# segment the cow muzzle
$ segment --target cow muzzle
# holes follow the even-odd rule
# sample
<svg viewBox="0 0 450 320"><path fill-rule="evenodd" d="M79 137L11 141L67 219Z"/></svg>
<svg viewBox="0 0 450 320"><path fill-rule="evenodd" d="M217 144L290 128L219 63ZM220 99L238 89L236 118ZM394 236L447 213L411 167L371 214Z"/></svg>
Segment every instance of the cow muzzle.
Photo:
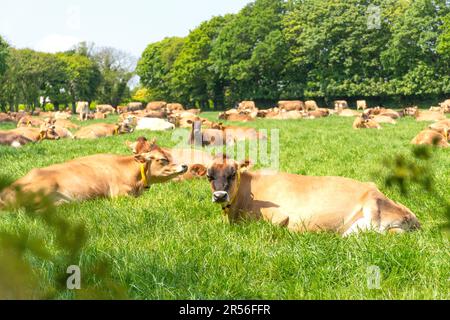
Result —
<svg viewBox="0 0 450 320"><path fill-rule="evenodd" d="M178 173L183 174L187 173L187 172L189 168L187 165L180 165L178 168Z"/></svg>
<svg viewBox="0 0 450 320"><path fill-rule="evenodd" d="M222 191L218 191L213 193L212 201L215 203L222 203L229 202L229 196L228 192Z"/></svg>

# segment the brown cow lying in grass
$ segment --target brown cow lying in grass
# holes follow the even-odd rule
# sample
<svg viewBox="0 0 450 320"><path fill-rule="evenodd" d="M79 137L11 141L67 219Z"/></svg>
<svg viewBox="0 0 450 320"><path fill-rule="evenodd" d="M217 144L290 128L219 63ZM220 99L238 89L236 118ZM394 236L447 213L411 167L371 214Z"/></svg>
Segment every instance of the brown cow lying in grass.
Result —
<svg viewBox="0 0 450 320"><path fill-rule="evenodd" d="M395 121L392 117L384 115L378 115L371 117L372 120L380 124L381 123L393 124L393 125L397 124L396 119Z"/></svg>
<svg viewBox="0 0 450 320"><path fill-rule="evenodd" d="M248 165L248 161L241 164L224 156L218 156L208 168L208 178L211 184L213 194L212 198L213 202L220 204L230 222L238 222L242 220L264 220L278 226L282 226L296 232L316 232L321 231L336 232L345 236L357 233L361 231L371 230L382 233L386 232L401 233L418 229L420 225L416 216L407 208L389 199L372 183L364 183L350 179L339 177L314 177L280 173L270 174L262 171L254 172L240 172Z"/></svg>
<svg viewBox="0 0 450 320"><path fill-rule="evenodd" d="M417 110L415 114L416 121L427 121L431 122L432 121L437 121L444 120L447 118L446 117L442 112L438 112L428 111Z"/></svg>
<svg viewBox="0 0 450 320"><path fill-rule="evenodd" d="M133 127L126 121L116 124L95 124L84 127L75 133L75 139L97 139L103 137L107 137L122 134L130 133L134 131Z"/></svg>
<svg viewBox="0 0 450 320"><path fill-rule="evenodd" d="M55 119L54 125L58 127L60 127L68 129L79 129L80 127L80 126L74 123L69 120L57 119Z"/></svg>
<svg viewBox="0 0 450 320"><path fill-rule="evenodd" d="M44 120L42 120L42 119L29 116L25 116L20 119L17 124L17 128L26 127L40 127L44 124Z"/></svg>
<svg viewBox="0 0 450 320"><path fill-rule="evenodd" d="M224 132L220 129L203 129L202 126L203 125L202 121L188 121L191 125L191 133L188 141L191 145L195 145L204 147L211 146L217 146L219 147L228 144L234 144L232 137L227 137Z"/></svg>
<svg viewBox="0 0 450 320"><path fill-rule="evenodd" d="M149 152L134 156L122 156L102 154L77 159L61 164L53 165L46 168L32 170L29 174L15 182L0 195L0 204L14 205L16 201L17 191L36 193L40 192L49 197L57 204L87 200L97 198L111 198L130 195L137 196L153 184L164 183L185 173L188 168L185 164L178 164L173 162L172 155L154 144Z"/></svg>
<svg viewBox="0 0 450 320"><path fill-rule="evenodd" d="M222 113L220 113L218 118L221 120L231 121L236 122L246 122L253 121L255 118L251 116L247 113L239 113L237 110L233 109ZM255 116L256 117L257 116L257 112L256 111Z"/></svg>
<svg viewBox="0 0 450 320"><path fill-rule="evenodd" d="M173 149L161 148L166 152L170 153L172 157L176 163L184 163L189 167L186 173L174 179L175 181L188 180L198 178L206 177L206 172L208 164L212 161L212 157L207 153L203 151L194 149ZM156 139L150 142L144 137L139 137L136 142L132 143L127 141L126 144L131 150L135 155L141 154L149 152L152 148L152 146L156 144Z"/></svg>
<svg viewBox="0 0 450 320"><path fill-rule="evenodd" d="M363 114L365 115L359 116L361 117L356 118L353 124L353 128L356 129L381 129L381 127L379 123L372 119L371 118L370 116Z"/></svg>
<svg viewBox="0 0 450 320"><path fill-rule="evenodd" d="M450 133L450 119L445 119L447 120L442 120L433 124L429 126L429 129L434 130L440 133L444 136L448 137Z"/></svg>
<svg viewBox="0 0 450 320"><path fill-rule="evenodd" d="M428 129L424 130L417 135L411 142L411 144L420 145L429 145L446 148L450 146L448 142L448 135L445 136L437 131Z"/></svg>
<svg viewBox="0 0 450 320"><path fill-rule="evenodd" d="M0 131L0 145L10 146L15 148L19 148L22 146L32 142L33 141L21 135L19 135L11 133L1 133Z"/></svg>
<svg viewBox="0 0 450 320"><path fill-rule="evenodd" d="M223 125L223 123L211 123L211 129L222 130L227 137L234 141L255 140L267 140L267 136L266 136L260 132L253 128L248 127L228 126Z"/></svg>
<svg viewBox="0 0 450 320"><path fill-rule="evenodd" d="M59 140L60 138L56 131L56 127L53 124L45 123L40 127L42 128L23 127L10 130L6 131L1 131L1 133L8 133L22 136L34 142L38 142L44 140Z"/></svg>
<svg viewBox="0 0 450 320"><path fill-rule="evenodd" d="M0 123L5 122L16 122L16 121L13 116L9 113L0 113Z"/></svg>

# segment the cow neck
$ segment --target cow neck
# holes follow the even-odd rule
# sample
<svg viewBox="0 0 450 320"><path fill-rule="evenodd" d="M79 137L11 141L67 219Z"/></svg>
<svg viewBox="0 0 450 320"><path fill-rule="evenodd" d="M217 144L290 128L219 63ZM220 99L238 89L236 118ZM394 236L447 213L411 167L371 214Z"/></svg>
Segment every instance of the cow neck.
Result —
<svg viewBox="0 0 450 320"><path fill-rule="evenodd" d="M236 202L239 191L239 189L241 185L241 173L238 169L237 174L237 178L235 191L231 198L230 197L230 201L227 206L226 206L222 208L225 215L227 215L230 213L231 209L231 208L235 203Z"/></svg>

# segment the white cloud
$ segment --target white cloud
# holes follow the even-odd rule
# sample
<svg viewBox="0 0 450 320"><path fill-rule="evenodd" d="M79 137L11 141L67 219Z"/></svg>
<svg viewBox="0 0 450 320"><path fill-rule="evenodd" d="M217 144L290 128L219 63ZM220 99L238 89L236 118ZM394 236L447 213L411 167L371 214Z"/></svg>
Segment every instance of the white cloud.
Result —
<svg viewBox="0 0 450 320"><path fill-rule="evenodd" d="M53 53L65 51L71 49L75 45L82 41L77 38L72 36L55 34L52 34L47 36L42 39L35 45L35 49L38 51Z"/></svg>

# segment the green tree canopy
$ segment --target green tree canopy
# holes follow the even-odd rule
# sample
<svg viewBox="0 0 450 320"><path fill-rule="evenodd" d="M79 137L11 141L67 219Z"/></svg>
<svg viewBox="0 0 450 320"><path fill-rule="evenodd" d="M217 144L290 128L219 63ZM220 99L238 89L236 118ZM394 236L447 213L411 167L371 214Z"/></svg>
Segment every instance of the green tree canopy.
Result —
<svg viewBox="0 0 450 320"><path fill-rule="evenodd" d="M70 97L70 102L74 105L76 101L91 101L95 96L96 92L101 80L101 74L96 63L84 55L69 53L61 53L57 55L59 59L64 62L68 80L66 92Z"/></svg>
<svg viewBox="0 0 450 320"><path fill-rule="evenodd" d="M175 62L183 46L185 40L182 38L175 37L171 38L166 38L159 42L151 44L146 48L139 62L136 70L143 84L150 89L155 99L172 99L173 94L170 87L170 73Z"/></svg>
<svg viewBox="0 0 450 320"><path fill-rule="evenodd" d="M0 36L0 76L1 76L5 73L7 65L6 62L7 57L9 50L8 52L8 47L9 47L6 41Z"/></svg>

